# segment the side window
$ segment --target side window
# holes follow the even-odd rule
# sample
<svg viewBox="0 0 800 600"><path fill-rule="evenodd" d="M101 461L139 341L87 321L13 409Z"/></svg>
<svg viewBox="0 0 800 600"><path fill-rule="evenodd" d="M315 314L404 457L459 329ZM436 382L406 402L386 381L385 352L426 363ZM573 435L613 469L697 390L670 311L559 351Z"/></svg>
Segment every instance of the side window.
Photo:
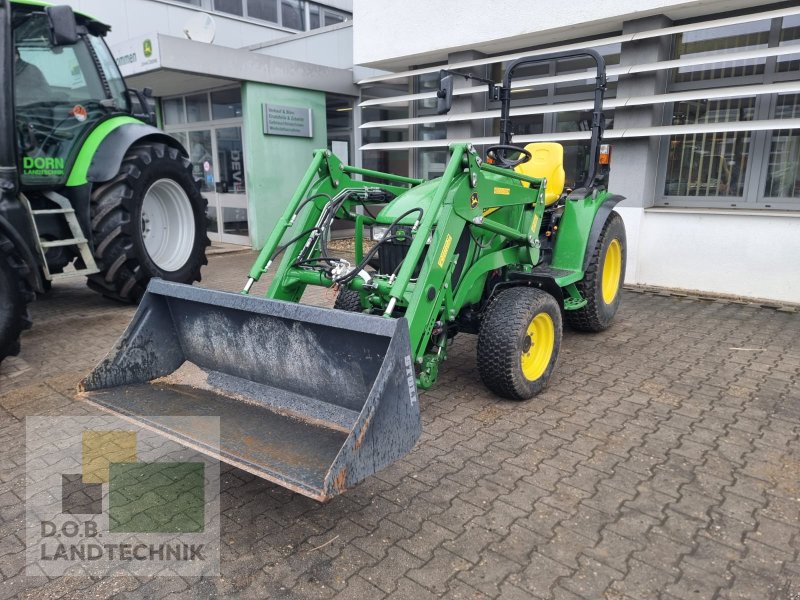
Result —
<svg viewBox="0 0 800 600"><path fill-rule="evenodd" d="M58 54L47 48L20 48L19 52L21 59L27 63L36 67L43 75L48 86L70 92L78 92L86 89L88 85L80 67L73 48L69 47L63 47Z"/></svg>
<svg viewBox="0 0 800 600"><path fill-rule="evenodd" d="M105 98L106 94L86 43L84 39L71 46L51 47L48 41L48 28L45 15L37 15L27 20L14 31L16 96L18 104L73 102Z"/></svg>

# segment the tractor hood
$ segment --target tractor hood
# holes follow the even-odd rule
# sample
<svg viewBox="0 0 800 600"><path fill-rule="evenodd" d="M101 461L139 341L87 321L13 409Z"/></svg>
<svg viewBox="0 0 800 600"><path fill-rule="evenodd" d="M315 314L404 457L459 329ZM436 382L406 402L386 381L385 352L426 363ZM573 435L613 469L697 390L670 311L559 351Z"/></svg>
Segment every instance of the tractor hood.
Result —
<svg viewBox="0 0 800 600"><path fill-rule="evenodd" d="M440 183L440 177L418 185L398 196L394 199L381 210L376 217L376 221L381 224L389 224L393 223L395 219L410 209L421 208L427 211L438 188ZM403 225L413 225L419 214L413 213L408 215L399 222Z"/></svg>

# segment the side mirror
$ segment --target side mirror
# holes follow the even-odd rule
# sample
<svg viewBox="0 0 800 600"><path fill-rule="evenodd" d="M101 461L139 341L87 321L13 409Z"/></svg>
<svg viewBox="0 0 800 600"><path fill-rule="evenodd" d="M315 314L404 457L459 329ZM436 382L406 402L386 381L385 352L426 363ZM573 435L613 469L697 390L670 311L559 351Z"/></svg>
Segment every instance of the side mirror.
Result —
<svg viewBox="0 0 800 600"><path fill-rule="evenodd" d="M440 86L437 92L437 114L441 115L447 113L451 109L453 96L453 75L451 74L440 77Z"/></svg>
<svg viewBox="0 0 800 600"><path fill-rule="evenodd" d="M152 96L152 89L146 87L143 91L128 88L128 92L130 103L131 115L153 126L157 126L157 119L155 107L155 101Z"/></svg>
<svg viewBox="0 0 800 600"><path fill-rule="evenodd" d="M56 47L76 44L79 39L76 20L72 8L66 5L57 5L55 6L49 6L45 8L49 23L50 35L51 44Z"/></svg>

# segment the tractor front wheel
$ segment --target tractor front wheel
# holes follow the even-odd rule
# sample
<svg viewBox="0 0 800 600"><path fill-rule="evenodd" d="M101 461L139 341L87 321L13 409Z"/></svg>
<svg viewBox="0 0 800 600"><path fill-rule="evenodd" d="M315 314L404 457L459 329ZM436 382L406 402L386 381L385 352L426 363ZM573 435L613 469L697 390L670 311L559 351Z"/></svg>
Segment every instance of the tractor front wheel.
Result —
<svg viewBox="0 0 800 600"><path fill-rule="evenodd" d="M6 237L0 234L0 362L8 356L18 355L20 348L19 340L21 332L31 327L31 321L27 306L34 298L33 291L28 283L27 276L29 269L15 250L14 244Z"/></svg>
<svg viewBox="0 0 800 600"><path fill-rule="evenodd" d="M97 187L92 196L92 228L96 260L101 272L88 278L88 286L108 297L129 302L139 302L151 277L190 284L201 279L200 268L207 263L205 249L210 243L206 233L206 201L199 192L191 174L191 163L177 149L160 143L138 143L131 147L124 158L118 174L114 179Z"/></svg>
<svg viewBox="0 0 800 600"><path fill-rule="evenodd" d="M500 292L487 309L480 326L477 348L478 371L484 384L497 395L514 400L526 400L542 391L547 384L556 364L562 336L562 325L561 310L558 303L550 294L538 289L519 287Z"/></svg>
<svg viewBox="0 0 800 600"><path fill-rule="evenodd" d="M579 331L596 332L603 331L610 326L619 307L624 280L627 254L625 228L622 219L618 213L612 211L605 224L594 249L583 279L575 285L588 303L581 309L565 312L566 321L571 328Z"/></svg>

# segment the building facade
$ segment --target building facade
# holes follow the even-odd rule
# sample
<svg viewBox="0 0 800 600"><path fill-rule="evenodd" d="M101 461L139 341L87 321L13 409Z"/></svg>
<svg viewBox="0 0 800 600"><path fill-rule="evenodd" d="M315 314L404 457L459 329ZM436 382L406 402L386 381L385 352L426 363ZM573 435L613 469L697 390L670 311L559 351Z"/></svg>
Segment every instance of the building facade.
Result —
<svg viewBox="0 0 800 600"><path fill-rule="evenodd" d="M113 28L106 39L130 88L152 89L161 127L180 140L190 154L195 182L208 200L209 237L214 241L261 247L310 162L313 149L335 147L340 154L355 155L352 119L358 92L352 77L352 1L346 0L146 0L111 2L104 0L56 0L104 21Z"/></svg>
<svg viewBox="0 0 800 600"><path fill-rule="evenodd" d="M436 115L436 92L441 68L455 69L499 81L509 61L561 49L594 48L605 57L609 82L605 101L606 139L612 146L610 189L627 198L616 208L625 220L628 238L627 282L640 284L800 303L800 9L795 2L644 0L634 3L577 1L543 14L522 0L489 3L468 0L459 3L457 16L421 0L355 0L354 63L383 71L361 79L360 129L363 166L428 178L442 173L452 141L473 141L480 149L498 141L499 105L488 98L485 85L462 82L450 114ZM586 174L593 77L590 60L573 59L528 67L513 82L514 142L559 141L564 145L568 187Z"/></svg>

